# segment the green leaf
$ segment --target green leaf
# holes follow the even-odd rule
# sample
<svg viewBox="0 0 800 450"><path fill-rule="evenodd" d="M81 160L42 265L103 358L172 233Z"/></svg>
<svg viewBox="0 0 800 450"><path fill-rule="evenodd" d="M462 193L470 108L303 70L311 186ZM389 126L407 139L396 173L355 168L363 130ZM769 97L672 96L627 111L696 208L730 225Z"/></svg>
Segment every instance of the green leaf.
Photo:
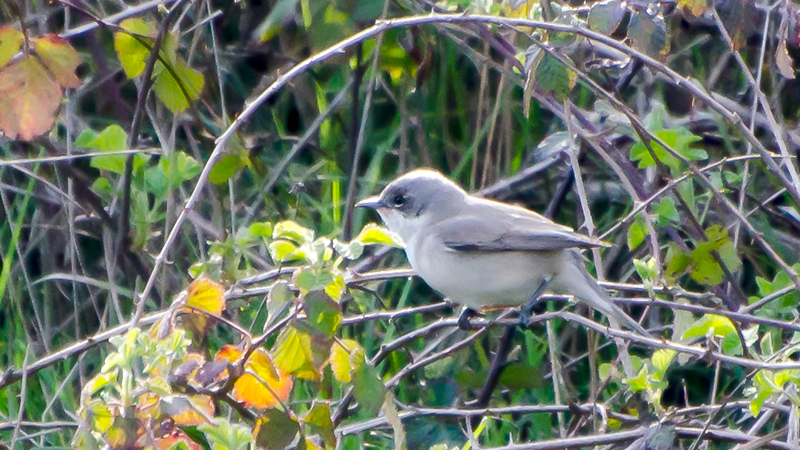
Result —
<svg viewBox="0 0 800 450"><path fill-rule="evenodd" d="M385 394L385 387L375 367L367 363L364 363L355 368L353 376L354 390L354 395L365 414L369 416L377 413L380 409L383 403Z"/></svg>
<svg viewBox="0 0 800 450"><path fill-rule="evenodd" d="M348 339L339 339L332 344L330 360L331 368L335 378L342 383L350 383L352 379L352 374L355 367L365 363L365 356L364 351L356 341Z"/></svg>
<svg viewBox="0 0 800 450"><path fill-rule="evenodd" d="M258 37L261 42L265 42L271 39L281 28L284 24L291 21L295 15L298 0L278 0L271 9L270 12L261 24L259 24L253 34Z"/></svg>
<svg viewBox="0 0 800 450"><path fill-rule="evenodd" d="M247 450L254 444L254 439L248 427L236 424L231 424L228 420L223 417L216 417L214 423L210 423L199 426L198 429L204 433L213 450Z"/></svg>
<svg viewBox="0 0 800 450"><path fill-rule="evenodd" d="M680 216L673 199L669 197L665 197L660 203L655 206L654 211L658 216L657 222L659 226L665 227L671 222L680 222Z"/></svg>
<svg viewBox="0 0 800 450"><path fill-rule="evenodd" d="M302 292L308 292L312 291L323 290L336 280L331 270L323 268L303 267L295 272L293 276L293 282L298 289Z"/></svg>
<svg viewBox="0 0 800 450"><path fill-rule="evenodd" d="M278 337L272 350L274 357L274 363L286 373L293 374L301 378L316 380L320 378L320 369L330 356L330 342L324 339L320 340L300 330L293 325L284 329ZM296 325L300 325L299 321Z"/></svg>
<svg viewBox="0 0 800 450"><path fill-rule="evenodd" d="M303 258L296 253L297 247L291 242L284 240L275 240L269 244L268 248L271 258L276 262L284 262Z"/></svg>
<svg viewBox="0 0 800 450"><path fill-rule="evenodd" d="M251 233L256 236L267 238L271 237L273 232L273 225L269 222L253 222L249 227Z"/></svg>
<svg viewBox="0 0 800 450"><path fill-rule="evenodd" d="M548 54L544 54L534 69L534 82L537 87L546 94L552 95L558 101L562 101L566 99L576 82L577 74L571 70L552 55ZM566 55L564 58L570 59Z"/></svg>
<svg viewBox="0 0 800 450"><path fill-rule="evenodd" d="M309 428L311 432L319 435L328 447L336 447L336 438L334 432L334 427L331 418L331 414L330 403L325 401L314 400L311 408L302 419L304 424Z"/></svg>
<svg viewBox="0 0 800 450"><path fill-rule="evenodd" d="M293 241L298 244L302 244L313 241L315 234L313 230L304 227L291 220L285 220L287 221L278 222L275 226L273 232L273 239L287 239Z"/></svg>
<svg viewBox="0 0 800 450"><path fill-rule="evenodd" d="M209 181L215 184L225 184L240 168L245 167L242 160L237 154L226 154L214 165L209 174Z"/></svg>
<svg viewBox="0 0 800 450"><path fill-rule="evenodd" d="M594 3L591 7L588 18L588 25L591 30L604 34L609 35L616 31L620 24L626 13L626 9L621 0L608 0L602 2Z"/></svg>
<svg viewBox="0 0 800 450"><path fill-rule="evenodd" d="M142 43L136 37L124 32L118 32L114 34L114 47L126 76L130 79L137 77L143 72L146 64L146 60L150 52L150 48ZM155 23L138 18L125 19L118 26L130 33L142 36L153 37L156 32ZM153 39L142 39L152 46Z"/></svg>
<svg viewBox="0 0 800 450"><path fill-rule="evenodd" d="M334 239L332 243L334 249L338 254L347 259L352 260L359 258L363 255L364 245L356 240L354 240L348 243L344 243L335 239Z"/></svg>
<svg viewBox="0 0 800 450"><path fill-rule="evenodd" d="M739 335L735 333L731 333L726 335L723 339L722 344L722 352L727 355L740 356L743 354L743 349Z"/></svg>
<svg viewBox="0 0 800 450"><path fill-rule="evenodd" d="M341 309L340 305L325 293L318 291L311 291L303 297L303 303L305 307L308 322L317 330L327 336L332 337L335 335L342 320Z"/></svg>
<svg viewBox="0 0 800 450"><path fill-rule="evenodd" d="M275 409L267 409L261 415L256 422L253 433L257 447L269 450L281 450L292 443L300 430L300 426L296 419L290 416L286 412Z"/></svg>
<svg viewBox="0 0 800 450"><path fill-rule="evenodd" d="M658 60L662 60L666 58L670 48L670 43L667 34L666 25L664 19L660 16L651 16L646 11L642 10L633 13L628 25L628 37L631 42L631 46Z"/></svg>
<svg viewBox="0 0 800 450"><path fill-rule="evenodd" d="M724 337L732 333L737 334L735 326L727 317L711 314L706 314L683 333L681 339L684 340L707 335L709 333L719 337Z"/></svg>
<svg viewBox="0 0 800 450"><path fill-rule="evenodd" d="M624 383L628 385L632 392L645 391L648 387L648 381L647 377L648 373L646 366L645 366L640 369L637 376L630 378L624 380Z"/></svg>
<svg viewBox="0 0 800 450"><path fill-rule="evenodd" d="M643 219L638 215L635 220L628 229L627 236L627 244L630 250L634 250L641 244L649 234Z"/></svg>
<svg viewBox="0 0 800 450"><path fill-rule="evenodd" d="M357 242L363 245L381 244L401 248L405 246L400 236L386 228L373 223L364 226L364 227L359 234L353 241Z"/></svg>
<svg viewBox="0 0 800 450"><path fill-rule="evenodd" d="M656 370L659 380L663 379L663 376L666 372L669 366L677 353L676 351L669 349L660 349L653 353L651 360L653 366Z"/></svg>
<svg viewBox="0 0 800 450"><path fill-rule="evenodd" d="M716 285L722 282L724 277L724 273L711 252L716 251L719 255L720 259L725 265L730 272L736 272L742 265L732 241L728 236L727 231L719 225L715 225L705 230L708 241L698 245L691 255L694 265L692 272L692 277L694 280L707 285Z"/></svg>
<svg viewBox="0 0 800 450"><path fill-rule="evenodd" d="M678 245L674 243L670 243L668 247L666 258L667 267L666 268L665 275L669 278L674 280L677 277L684 274L691 265L693 261L690 255L683 252Z"/></svg>
<svg viewBox="0 0 800 450"><path fill-rule="evenodd" d="M157 63L154 70L155 81L153 87L157 97L174 113L178 113L183 111L189 107L191 101L198 99L204 87L204 76L199 72L189 67L179 60L172 62L172 71L168 70L162 63Z"/></svg>

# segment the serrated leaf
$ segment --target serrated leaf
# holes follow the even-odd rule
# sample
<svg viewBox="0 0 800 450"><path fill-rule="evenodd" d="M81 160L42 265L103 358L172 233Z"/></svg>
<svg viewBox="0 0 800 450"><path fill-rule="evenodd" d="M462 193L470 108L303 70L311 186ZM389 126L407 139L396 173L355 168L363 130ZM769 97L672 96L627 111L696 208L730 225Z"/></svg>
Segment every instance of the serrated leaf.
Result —
<svg viewBox="0 0 800 450"><path fill-rule="evenodd" d="M282 450L292 442L300 431L300 426L296 419L288 415L286 412L275 409L271 409L263 412L256 422L253 433L257 447L269 450Z"/></svg>
<svg viewBox="0 0 800 450"><path fill-rule="evenodd" d="M60 86L49 74L46 68L33 56L28 56L17 63L0 69L0 130L10 139L21 139L27 141L45 133L51 129L54 123L54 115L61 102L62 94Z"/></svg>
<svg viewBox="0 0 800 450"><path fill-rule="evenodd" d="M604 34L609 35L616 31L620 24L626 13L626 9L621 0L608 0L602 2L594 3L591 7L588 18L588 25L591 30Z"/></svg>
<svg viewBox="0 0 800 450"><path fill-rule="evenodd" d="M217 316L220 316L225 307L224 288L222 285L206 278L201 278L193 281L187 289L187 294L186 301L187 305L203 310L207 311Z"/></svg>
<svg viewBox="0 0 800 450"><path fill-rule="evenodd" d="M331 368L335 378L339 381L345 383L350 383L352 379L352 373L354 368L359 365L364 363L364 352L359 343L353 340L347 339L341 339L334 342L331 349L331 355L330 360Z"/></svg>
<svg viewBox="0 0 800 450"><path fill-rule="evenodd" d="M0 27L0 68L6 65L15 55L19 51L20 47L24 40L24 36L21 31L15 29L9 26L5 25Z"/></svg>

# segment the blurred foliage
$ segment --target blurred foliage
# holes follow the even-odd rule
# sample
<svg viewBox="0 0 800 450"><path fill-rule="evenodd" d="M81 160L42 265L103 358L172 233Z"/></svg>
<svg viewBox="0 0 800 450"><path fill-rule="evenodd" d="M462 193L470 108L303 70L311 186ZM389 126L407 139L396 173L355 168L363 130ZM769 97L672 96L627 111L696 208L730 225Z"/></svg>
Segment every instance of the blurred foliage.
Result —
<svg viewBox="0 0 800 450"><path fill-rule="evenodd" d="M621 430L638 430L642 449L687 446L701 436L708 448L732 448L731 438L759 423L751 438L768 436L792 447L797 418L798 282L800 243L796 161L800 97L794 69L800 43L800 8L788 1L769 9L749 0L638 1L414 0L198 0L62 2L11 0L0 3L0 212L4 217L0 231L0 368L0 446L10 447L214 449L257 448L484 448L551 439ZM470 418L464 411L485 387L504 330L457 331L438 295L406 273L382 270L406 265L399 238L374 223L372 213L353 209L354 201L376 193L396 175L418 166L435 167L472 191L527 207L616 244L593 260L598 275L621 283L619 297L633 297L630 312L663 341L632 345L635 377L624 377L612 340L555 316L552 341L542 324L515 334L487 406L500 409ZM135 327L136 304L156 262L163 263ZM205 167L216 144L233 123L236 128L213 167ZM385 31L341 46L375 24ZM548 298L538 312L573 307ZM285 81L288 72L310 58L309 67ZM323 62L318 55L332 46L341 49ZM166 239L178 220L183 221L175 241ZM708 358L689 358L686 345Z"/></svg>

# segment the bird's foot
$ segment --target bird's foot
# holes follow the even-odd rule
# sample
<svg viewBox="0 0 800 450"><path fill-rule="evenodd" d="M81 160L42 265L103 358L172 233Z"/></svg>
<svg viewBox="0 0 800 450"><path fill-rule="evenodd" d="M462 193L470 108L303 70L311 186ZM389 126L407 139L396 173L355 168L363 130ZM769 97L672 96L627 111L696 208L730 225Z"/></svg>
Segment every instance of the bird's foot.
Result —
<svg viewBox="0 0 800 450"><path fill-rule="evenodd" d="M545 278L528 300L520 309L519 320L519 326L524 329L527 328L530 321L533 315L533 309L541 296L545 291L550 283L551 278Z"/></svg>
<svg viewBox="0 0 800 450"><path fill-rule="evenodd" d="M484 315L469 307L465 307L460 314L457 322L459 329L467 331L472 329L472 326L470 322L470 318L477 316L483 317Z"/></svg>

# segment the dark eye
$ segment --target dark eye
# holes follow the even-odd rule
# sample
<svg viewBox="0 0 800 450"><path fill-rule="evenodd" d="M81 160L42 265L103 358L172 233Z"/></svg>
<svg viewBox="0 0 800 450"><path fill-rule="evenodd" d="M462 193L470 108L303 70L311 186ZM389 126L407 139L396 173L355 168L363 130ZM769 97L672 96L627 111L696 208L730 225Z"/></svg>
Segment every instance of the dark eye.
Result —
<svg viewBox="0 0 800 450"><path fill-rule="evenodd" d="M406 201L406 197L403 195L395 195L392 200L393 206L398 207L404 205Z"/></svg>

